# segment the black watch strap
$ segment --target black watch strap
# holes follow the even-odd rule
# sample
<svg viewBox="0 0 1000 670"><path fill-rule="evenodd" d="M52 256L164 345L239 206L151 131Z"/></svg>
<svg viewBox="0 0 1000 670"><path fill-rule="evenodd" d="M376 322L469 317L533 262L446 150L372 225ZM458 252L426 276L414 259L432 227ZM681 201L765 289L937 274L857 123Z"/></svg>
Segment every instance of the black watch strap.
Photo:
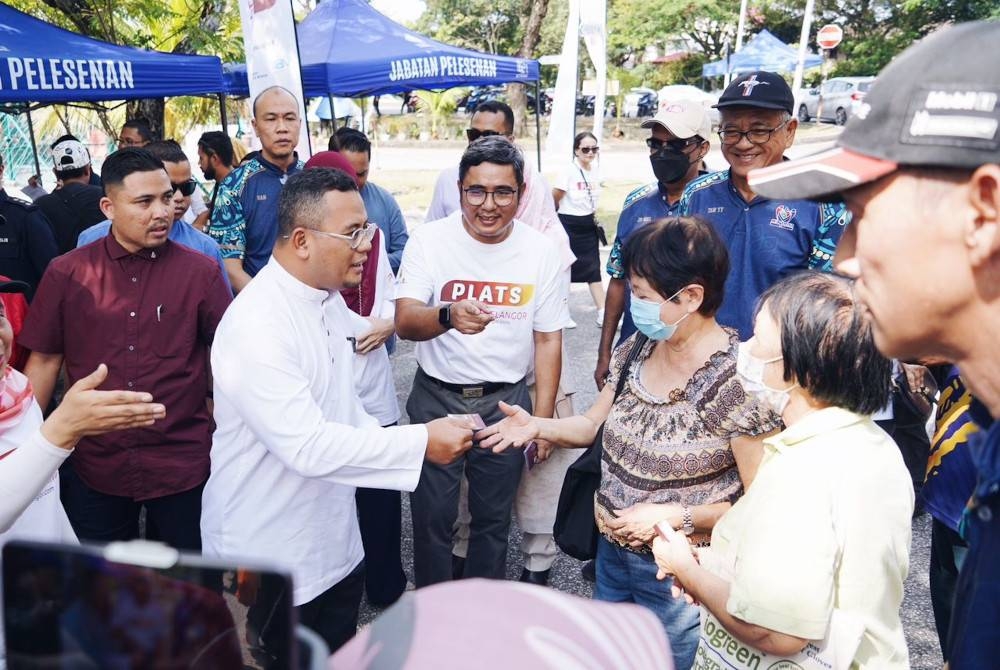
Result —
<svg viewBox="0 0 1000 670"><path fill-rule="evenodd" d="M450 312L451 308L451 304L440 307L438 317L439 324L443 326L446 330L452 328Z"/></svg>

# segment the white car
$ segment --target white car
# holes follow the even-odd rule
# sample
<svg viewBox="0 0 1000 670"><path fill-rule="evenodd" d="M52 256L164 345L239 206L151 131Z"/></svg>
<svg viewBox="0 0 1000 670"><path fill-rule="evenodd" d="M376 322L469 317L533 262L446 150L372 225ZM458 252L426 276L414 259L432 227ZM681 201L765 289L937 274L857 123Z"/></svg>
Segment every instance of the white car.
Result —
<svg viewBox="0 0 1000 670"><path fill-rule="evenodd" d="M711 121L713 130L719 127L719 110L712 107L718 102L719 93L710 93L691 85L669 85L662 88L658 91L658 110L662 110L672 101L686 100L700 102L706 110Z"/></svg>
<svg viewBox="0 0 1000 670"><path fill-rule="evenodd" d="M803 94L798 102L797 113L800 122L805 122L815 118L818 121L831 121L839 125L844 125L865 95L875 78L869 77L838 77L827 80L821 87L810 89Z"/></svg>

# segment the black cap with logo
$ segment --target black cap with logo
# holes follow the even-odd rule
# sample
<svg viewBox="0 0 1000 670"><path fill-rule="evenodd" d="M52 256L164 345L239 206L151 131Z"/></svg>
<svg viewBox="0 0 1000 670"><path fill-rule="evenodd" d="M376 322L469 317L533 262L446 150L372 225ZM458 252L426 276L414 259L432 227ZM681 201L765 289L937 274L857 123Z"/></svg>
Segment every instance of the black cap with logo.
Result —
<svg viewBox="0 0 1000 670"><path fill-rule="evenodd" d="M794 96L787 82L778 74L765 71L757 71L741 75L730 84L721 95L715 108L742 107L783 110L792 115L794 107Z"/></svg>
<svg viewBox="0 0 1000 670"><path fill-rule="evenodd" d="M907 49L882 71L856 113L852 116L833 149L815 155L750 172L749 183L754 191L768 198L789 199L807 198L824 199L891 173L901 166L947 167L970 169L1000 160L1000 22L982 21L955 25L939 31Z"/></svg>

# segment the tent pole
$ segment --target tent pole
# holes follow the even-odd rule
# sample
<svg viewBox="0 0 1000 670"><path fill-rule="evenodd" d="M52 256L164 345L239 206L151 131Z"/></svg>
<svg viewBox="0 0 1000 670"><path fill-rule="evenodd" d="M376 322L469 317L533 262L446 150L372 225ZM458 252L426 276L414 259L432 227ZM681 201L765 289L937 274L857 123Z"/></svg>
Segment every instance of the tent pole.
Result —
<svg viewBox="0 0 1000 670"><path fill-rule="evenodd" d="M34 164L36 169L35 174L40 177L41 173L37 147L34 134L33 124L30 111L30 105L25 107L25 112L27 119L28 130L32 148Z"/></svg>
<svg viewBox="0 0 1000 670"><path fill-rule="evenodd" d="M226 105L226 97L224 93L219 93L218 98L220 106L220 114L222 127L222 131L228 136L228 125Z"/></svg>
<svg viewBox="0 0 1000 670"><path fill-rule="evenodd" d="M334 99L331 93L327 95L330 115L331 125L335 135L337 128L337 120L335 115L334 106Z"/></svg>
<svg viewBox="0 0 1000 670"><path fill-rule="evenodd" d="M543 105L540 93L540 80L536 80L535 84L536 106L536 149L538 169L540 174L542 169L541 162L540 133L540 122L541 110Z"/></svg>

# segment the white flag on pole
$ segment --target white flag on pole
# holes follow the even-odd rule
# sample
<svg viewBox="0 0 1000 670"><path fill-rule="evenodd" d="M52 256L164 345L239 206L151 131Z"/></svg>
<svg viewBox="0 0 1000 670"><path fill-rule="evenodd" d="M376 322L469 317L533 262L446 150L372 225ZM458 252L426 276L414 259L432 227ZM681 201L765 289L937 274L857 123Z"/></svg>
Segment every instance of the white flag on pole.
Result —
<svg viewBox="0 0 1000 670"><path fill-rule="evenodd" d="M606 0L587 0L581 4L580 15L580 31L589 55L595 69L597 89L595 95L594 116L592 132L601 144L602 139L607 81L606 16Z"/></svg>
<svg viewBox="0 0 1000 670"><path fill-rule="evenodd" d="M576 107L577 69L579 50L579 29L580 11L579 0L569 0L569 15L560 60L548 134L545 147L548 154L561 166L572 158L572 141L574 132Z"/></svg>
<svg viewBox="0 0 1000 670"><path fill-rule="evenodd" d="M297 149L300 160L305 160L311 155L306 122L306 114L299 58L291 0L240 0L239 4L243 32L249 90L251 102L262 91L272 86L278 85L290 91L299 100L301 124L299 142Z"/></svg>

